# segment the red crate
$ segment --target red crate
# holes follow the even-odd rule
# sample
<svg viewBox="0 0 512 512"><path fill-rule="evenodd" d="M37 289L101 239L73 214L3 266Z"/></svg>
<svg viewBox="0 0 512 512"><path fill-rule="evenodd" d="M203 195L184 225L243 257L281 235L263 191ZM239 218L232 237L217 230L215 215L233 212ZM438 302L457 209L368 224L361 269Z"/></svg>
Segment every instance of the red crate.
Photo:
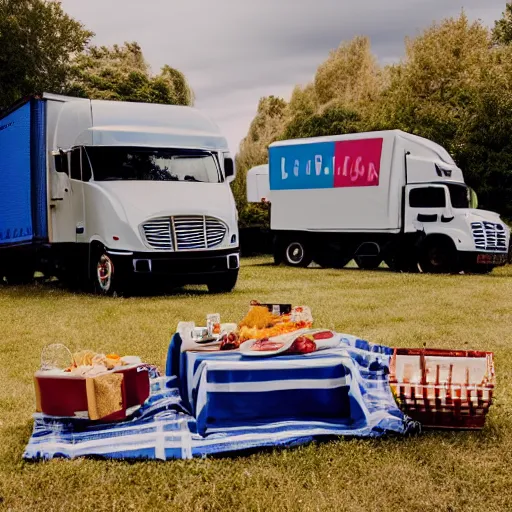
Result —
<svg viewBox="0 0 512 512"><path fill-rule="evenodd" d="M390 365L390 385L402 411L413 419L419 422L426 428L467 429L483 429L488 411L492 403L495 384L493 352L417 348L395 348Z"/></svg>
<svg viewBox="0 0 512 512"><path fill-rule="evenodd" d="M36 411L52 416L75 417L92 420L100 420L104 422L117 421L125 419L131 410L143 405L150 393L150 386L149 375L147 366L138 364L117 368L106 373L121 374L120 387L122 399L117 408L107 415L102 415L96 407L97 396L95 390L95 378L101 378L105 374L94 377L89 377L74 375L67 373L56 374L51 372L39 371L35 373L34 379L36 398Z"/></svg>

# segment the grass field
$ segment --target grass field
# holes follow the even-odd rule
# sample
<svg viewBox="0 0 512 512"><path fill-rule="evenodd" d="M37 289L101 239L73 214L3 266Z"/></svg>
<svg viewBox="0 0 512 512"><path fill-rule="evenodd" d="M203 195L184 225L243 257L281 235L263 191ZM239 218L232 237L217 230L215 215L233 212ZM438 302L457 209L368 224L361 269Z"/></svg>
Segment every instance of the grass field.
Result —
<svg viewBox="0 0 512 512"><path fill-rule="evenodd" d="M0 510L220 510L230 510L471 511L512 510L512 266L498 269L488 276L439 276L396 274L384 270L365 272L357 270L289 269L272 267L268 258L245 259L236 292L213 297L196 287L172 296L108 299L71 293L48 284L16 288L0 287ZM331 328L391 346L426 346L494 350L497 378L497 396L483 432L433 432L406 439L334 441L299 448L235 458L136 463L83 460L24 463L21 457L32 428L31 415L34 409L33 374L39 365L41 349L46 343L63 342L73 349L89 348L95 350L134 354L163 368L169 339L179 320L192 320L203 324L206 313L219 312L223 321L238 321L246 314L250 299L311 305L316 326Z"/></svg>

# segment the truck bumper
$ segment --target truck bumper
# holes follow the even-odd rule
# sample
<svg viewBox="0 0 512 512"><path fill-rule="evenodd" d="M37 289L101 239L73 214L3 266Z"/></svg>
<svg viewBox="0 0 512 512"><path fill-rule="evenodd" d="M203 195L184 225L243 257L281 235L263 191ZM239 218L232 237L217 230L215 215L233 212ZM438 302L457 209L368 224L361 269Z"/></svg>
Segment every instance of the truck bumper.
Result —
<svg viewBox="0 0 512 512"><path fill-rule="evenodd" d="M492 253L470 252L461 252L461 258L463 263L471 265L484 265L501 266L505 265L510 262L510 253Z"/></svg>
<svg viewBox="0 0 512 512"><path fill-rule="evenodd" d="M187 284L203 284L212 276L229 272L238 272L240 264L239 248L223 250L175 253L161 252L126 252L114 250L107 250L116 268L125 274L132 275L135 279L140 280L155 278L160 279L169 279Z"/></svg>

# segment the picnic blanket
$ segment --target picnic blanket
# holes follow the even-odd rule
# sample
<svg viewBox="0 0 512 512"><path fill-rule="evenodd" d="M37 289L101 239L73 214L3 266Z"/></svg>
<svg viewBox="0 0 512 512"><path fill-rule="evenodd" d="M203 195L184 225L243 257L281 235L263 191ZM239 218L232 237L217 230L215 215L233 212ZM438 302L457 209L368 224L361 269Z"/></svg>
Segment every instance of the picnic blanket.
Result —
<svg viewBox="0 0 512 512"><path fill-rule="evenodd" d="M33 432L23 456L27 460L92 456L116 459L183 459L251 450L266 447L292 446L318 439L342 436L361 437L378 437L388 434L404 435L418 430L419 426L400 411L392 395L387 377L392 349L364 341L354 336L339 334L339 347L305 355L272 357L267 359L245 357L237 352L182 352L180 335L174 334L169 345L165 376L160 376L155 368L151 374L151 394L144 406L126 421L110 424L99 424L75 418L57 418L35 413Z"/></svg>

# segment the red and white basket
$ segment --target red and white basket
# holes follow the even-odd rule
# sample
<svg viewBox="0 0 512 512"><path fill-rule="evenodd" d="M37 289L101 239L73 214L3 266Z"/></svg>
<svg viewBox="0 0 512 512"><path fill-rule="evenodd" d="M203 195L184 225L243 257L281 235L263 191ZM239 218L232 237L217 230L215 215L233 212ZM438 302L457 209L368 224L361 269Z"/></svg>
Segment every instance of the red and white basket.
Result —
<svg viewBox="0 0 512 512"><path fill-rule="evenodd" d="M480 429L484 426L487 413L492 402L495 383L495 374L492 352L417 348L395 348L390 365L390 385L402 411L426 428L469 429Z"/></svg>

